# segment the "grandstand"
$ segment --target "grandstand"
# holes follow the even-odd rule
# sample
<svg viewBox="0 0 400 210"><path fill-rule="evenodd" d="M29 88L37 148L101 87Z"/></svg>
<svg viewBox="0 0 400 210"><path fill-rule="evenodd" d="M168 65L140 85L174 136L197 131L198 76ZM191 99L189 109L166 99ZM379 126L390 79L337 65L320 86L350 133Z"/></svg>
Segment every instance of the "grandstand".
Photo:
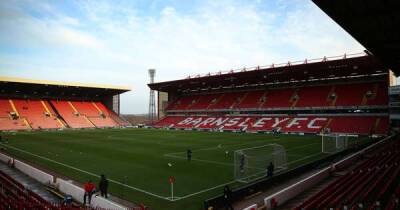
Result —
<svg viewBox="0 0 400 210"><path fill-rule="evenodd" d="M149 87L169 95L165 100L167 105L159 108L159 113L166 113L164 117L153 125L157 128L186 129L232 131L265 132L278 131L284 133L306 133L317 134L323 131L341 134L364 135L387 135L389 126L388 107L388 73L377 59L372 56L359 54L360 55L346 55L339 57L326 58L247 69L192 77L182 80L149 84Z"/></svg>
<svg viewBox="0 0 400 210"><path fill-rule="evenodd" d="M125 126L129 124L119 117L119 95L131 89L128 88L115 86L93 85L74 83L64 83L48 81L41 81L16 78L0 77L0 112L0 130L6 131L21 130L63 129L64 128L101 128Z"/></svg>

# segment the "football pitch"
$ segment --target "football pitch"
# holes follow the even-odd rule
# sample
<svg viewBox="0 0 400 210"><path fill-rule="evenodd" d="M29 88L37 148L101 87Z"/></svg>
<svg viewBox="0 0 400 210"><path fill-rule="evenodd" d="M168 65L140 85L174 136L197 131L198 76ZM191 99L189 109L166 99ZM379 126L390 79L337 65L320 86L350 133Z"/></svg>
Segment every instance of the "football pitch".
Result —
<svg viewBox="0 0 400 210"><path fill-rule="evenodd" d="M136 203L143 203L155 210L196 210L203 209L203 200L222 193L222 188L227 184L234 188L242 184L234 180L233 151L275 143L283 146L286 150L287 162L290 168L314 161L324 156L321 152L321 137L317 136L284 135L276 136L265 134L233 133L226 133L191 131L174 131L150 129L98 129L96 130L74 130L35 132L20 132L13 135L7 135L9 140L0 144L9 153L19 158L35 164L81 183L91 180L97 183L99 174L105 174L110 182L109 193ZM169 179L170 175L175 178L174 191L174 197L172 200ZM188 161L186 157L187 148L193 150L192 161Z"/></svg>

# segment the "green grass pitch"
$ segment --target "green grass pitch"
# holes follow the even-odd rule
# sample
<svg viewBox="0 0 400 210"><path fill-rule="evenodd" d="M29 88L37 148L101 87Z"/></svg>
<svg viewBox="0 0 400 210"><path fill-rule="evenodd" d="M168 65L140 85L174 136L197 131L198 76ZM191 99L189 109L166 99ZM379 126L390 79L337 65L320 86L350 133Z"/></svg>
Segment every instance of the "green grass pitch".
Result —
<svg viewBox="0 0 400 210"><path fill-rule="evenodd" d="M228 184L234 188L241 185L233 179L233 151L241 149L275 143L279 144L285 147L290 168L313 161L322 157L321 148L321 137L315 136L281 135L277 137L265 134L231 133L202 132L194 131L173 131L149 129L105 129L103 130L75 130L36 132L21 132L9 136L8 142L1 145L10 153L20 158L31 162L82 183L90 179L97 183L98 178L92 175L106 174L110 181L109 193L113 194L133 202L142 203L156 210L176 210L180 209L191 210L203 209L203 200L220 194L224 185ZM176 181L174 187L174 201L167 200L171 197L168 176L174 176ZM186 159L186 151L189 147L193 152L193 159L190 163Z"/></svg>

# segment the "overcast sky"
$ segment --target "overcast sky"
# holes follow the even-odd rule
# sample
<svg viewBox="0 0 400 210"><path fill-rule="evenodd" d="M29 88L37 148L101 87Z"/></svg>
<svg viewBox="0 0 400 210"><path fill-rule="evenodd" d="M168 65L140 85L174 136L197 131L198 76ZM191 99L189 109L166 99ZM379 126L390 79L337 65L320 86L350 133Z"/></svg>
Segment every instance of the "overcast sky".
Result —
<svg viewBox="0 0 400 210"><path fill-rule="evenodd" d="M184 78L189 75L261 65L344 54L362 52L364 48L309 0L177 0L77 1L42 1L34 0L28 1L0 0L0 76L10 76L37 79L119 85L126 85L132 87L133 91L123 94L121 106L122 113L147 113L149 89L146 85L149 79L147 69L152 68L157 69L155 81L162 81Z"/></svg>

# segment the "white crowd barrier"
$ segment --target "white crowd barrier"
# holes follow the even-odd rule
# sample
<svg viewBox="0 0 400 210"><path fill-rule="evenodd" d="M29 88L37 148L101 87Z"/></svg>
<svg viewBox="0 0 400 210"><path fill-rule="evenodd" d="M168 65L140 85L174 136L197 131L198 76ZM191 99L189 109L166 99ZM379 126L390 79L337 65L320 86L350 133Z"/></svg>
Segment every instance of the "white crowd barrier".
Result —
<svg viewBox="0 0 400 210"><path fill-rule="evenodd" d="M113 202L102 197L98 196L92 198L92 207L99 207L107 209L118 210L126 210L127 208Z"/></svg>
<svg viewBox="0 0 400 210"><path fill-rule="evenodd" d="M53 181L54 177L51 175L33 167L29 165L18 160L14 160L14 167L27 175L40 182L44 184L49 184L53 183Z"/></svg>
<svg viewBox="0 0 400 210"><path fill-rule="evenodd" d="M254 205L251 205L243 209L244 210L256 210L257 208L257 204L252 204Z"/></svg>
<svg viewBox="0 0 400 210"><path fill-rule="evenodd" d="M81 188L69 182L59 178L57 178L56 181L56 185L61 192L65 194L71 195L75 200L80 202L83 203L84 190Z"/></svg>
<svg viewBox="0 0 400 210"><path fill-rule="evenodd" d="M12 158L2 153L0 153L0 161L5 162L3 163L8 163L9 160L12 159Z"/></svg>
<svg viewBox="0 0 400 210"><path fill-rule="evenodd" d="M72 183L59 178L57 178L56 183L58 187L59 190L65 194L69 194L70 195L76 200L83 203L84 193L84 189L75 185ZM92 197L91 204L92 207L98 207L106 209L119 210L126 210L127 208L113 202L102 197L93 195Z"/></svg>

